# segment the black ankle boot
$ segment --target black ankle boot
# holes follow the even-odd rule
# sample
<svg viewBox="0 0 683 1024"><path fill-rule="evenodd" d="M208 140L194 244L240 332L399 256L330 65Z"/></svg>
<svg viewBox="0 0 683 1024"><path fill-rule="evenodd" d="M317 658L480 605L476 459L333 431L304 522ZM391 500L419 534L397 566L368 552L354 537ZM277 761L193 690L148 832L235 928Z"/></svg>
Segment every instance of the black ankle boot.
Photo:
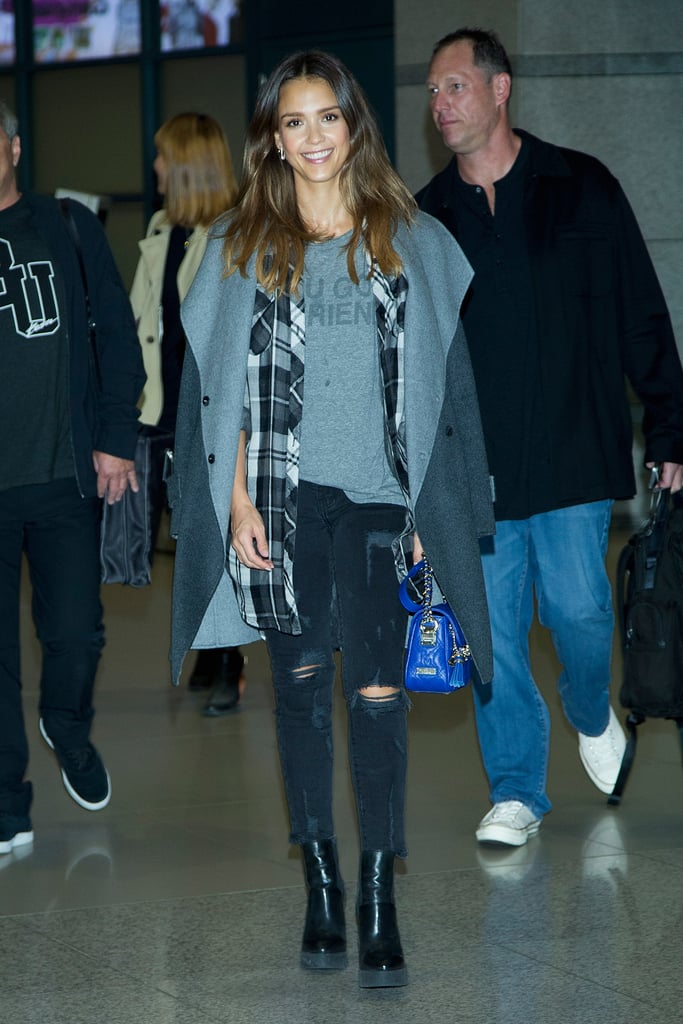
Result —
<svg viewBox="0 0 683 1024"><path fill-rule="evenodd" d="M305 875L308 893L308 900L301 952L301 966L310 969L344 969L347 965L345 916L344 911L344 888L339 871L335 839L328 840L307 842L302 844Z"/></svg>
<svg viewBox="0 0 683 1024"><path fill-rule="evenodd" d="M234 709L240 700L240 678L242 674L244 665L244 658L238 648L217 649L216 653L220 656L217 673L203 710L203 715L209 717L215 717L223 715Z"/></svg>
<svg viewBox="0 0 683 1024"><path fill-rule="evenodd" d="M222 649L207 648L198 650L193 670L188 682L188 688L193 692L210 689L216 682L220 674L223 653Z"/></svg>
<svg viewBox="0 0 683 1024"><path fill-rule="evenodd" d="M408 982L407 968L403 956L395 909L393 888L394 870L394 854L386 851L363 851L361 857L358 902L357 908L359 935L359 984L361 988L405 986Z"/></svg>

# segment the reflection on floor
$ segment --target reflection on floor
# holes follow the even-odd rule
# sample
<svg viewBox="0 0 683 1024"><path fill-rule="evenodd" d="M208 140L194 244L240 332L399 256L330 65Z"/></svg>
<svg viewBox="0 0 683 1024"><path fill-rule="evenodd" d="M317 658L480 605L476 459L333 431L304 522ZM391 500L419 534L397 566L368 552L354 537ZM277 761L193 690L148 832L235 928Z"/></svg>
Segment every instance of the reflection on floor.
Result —
<svg viewBox="0 0 683 1024"><path fill-rule="evenodd" d="M38 735L36 707L39 659L24 595L23 656L34 803L35 844L0 858L0 1024L209 1024L458 1022L476 1024L680 1024L683 1001L683 773L672 723L648 722L642 731L636 765L621 808L611 810L580 768L575 736L562 718L554 688L557 666L546 636L534 633L534 660L552 711L551 795L554 805L537 838L518 851L478 848L472 832L489 803L477 750L469 694L417 697L410 718L409 857L397 881L400 919L412 983L402 990L359 991L353 966L345 972L302 972L297 965L304 895L298 854L287 847L287 823L277 768L268 662L261 644L249 648L247 692L237 713L219 720L200 717L203 696L169 687L166 657L172 556L159 556L150 589L105 588L108 642L99 678L95 738L113 777L111 806L93 815L80 809L66 796L51 756ZM342 862L353 907L357 841L344 754L343 707L339 705L337 813ZM610 549L612 561L622 536L614 536Z"/></svg>

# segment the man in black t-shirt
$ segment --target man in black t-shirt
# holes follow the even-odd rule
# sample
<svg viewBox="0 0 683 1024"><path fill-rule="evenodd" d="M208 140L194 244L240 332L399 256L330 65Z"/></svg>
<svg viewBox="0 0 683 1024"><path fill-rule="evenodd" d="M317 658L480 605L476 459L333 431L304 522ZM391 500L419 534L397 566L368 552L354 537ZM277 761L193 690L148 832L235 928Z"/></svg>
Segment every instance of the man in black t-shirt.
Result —
<svg viewBox="0 0 683 1024"><path fill-rule="evenodd" d="M43 655L40 688L40 733L55 753L68 794L84 809L97 810L107 805L111 792L110 777L89 737L93 714L92 697L96 670L104 640L100 599L99 530L101 500L119 502L128 486L137 489L133 459L137 433L137 400L145 379L135 327L128 300L98 220L76 202L71 208L83 251L92 316L97 326L97 360L91 351L86 312L86 300L76 250L56 200L18 191L15 173L21 149L15 116L0 102L0 513L0 855L33 842L30 814L32 787L26 777L28 754L21 695L19 632L19 595L22 557L27 556L33 592L33 615Z"/></svg>
<svg viewBox="0 0 683 1024"><path fill-rule="evenodd" d="M510 126L508 111L512 72L507 54L494 33L463 28L439 40L432 55L427 84L434 123L455 158L416 197L422 209L438 218L457 239L475 272L462 312L479 396L488 459L495 486L496 536L482 553L493 637L494 677L490 687L475 686L477 727L493 805L476 830L479 842L521 846L537 831L550 806L546 791L550 714L531 674L528 639L536 597L539 620L550 629L563 669L558 685L564 712L578 734L579 756L591 780L604 793L613 791L626 742L609 698L613 621L610 584L604 562L612 502L635 494L630 413L624 386L625 374L643 403L647 465L661 464L661 486L678 492L683 482L683 374L666 305L641 234L622 189L606 167L590 156L549 144Z"/></svg>

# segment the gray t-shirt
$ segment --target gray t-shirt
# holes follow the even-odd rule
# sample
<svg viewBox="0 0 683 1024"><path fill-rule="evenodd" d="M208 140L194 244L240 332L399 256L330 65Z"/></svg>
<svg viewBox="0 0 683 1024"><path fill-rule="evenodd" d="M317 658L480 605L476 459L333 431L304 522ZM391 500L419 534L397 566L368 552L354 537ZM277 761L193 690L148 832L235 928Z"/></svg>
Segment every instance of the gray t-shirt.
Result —
<svg viewBox="0 0 683 1024"><path fill-rule="evenodd" d="M348 235L309 245L306 252L304 283L306 338L305 377L299 473L301 480L342 489L352 501L404 504L403 494L392 472L386 455L382 387L373 294L362 253L357 255L358 285L353 284L348 274L345 246Z"/></svg>

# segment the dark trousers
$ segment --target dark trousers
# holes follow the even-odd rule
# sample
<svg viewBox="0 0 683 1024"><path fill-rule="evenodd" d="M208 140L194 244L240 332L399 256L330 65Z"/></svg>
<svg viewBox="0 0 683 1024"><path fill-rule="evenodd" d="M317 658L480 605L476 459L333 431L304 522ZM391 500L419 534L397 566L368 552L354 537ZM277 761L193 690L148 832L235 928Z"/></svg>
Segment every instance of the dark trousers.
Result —
<svg viewBox="0 0 683 1024"><path fill-rule="evenodd" d="M28 749L22 709L20 662L19 602L22 553L26 553L32 587L32 614L42 650L42 671L40 683L40 711L48 734L55 744L73 749L87 744L93 715L92 698L95 675L104 639L100 598L99 533L100 505L98 498L81 499L74 478L44 484L18 487L0 492L0 811L22 816L28 813L31 799L31 786L24 778L28 763Z"/></svg>
<svg viewBox="0 0 683 1024"><path fill-rule="evenodd" d="M362 849L405 854L404 813L407 748L406 714L409 702L403 686L403 653L407 617L399 601L391 542L405 526L405 508L393 505L354 504L341 490L300 482L293 584L302 627L301 636L266 630L275 688L278 745L294 843L330 838L335 835L332 810L333 749L332 720L335 647L342 647L344 693L348 714L350 764L358 814ZM371 695L376 686L398 688L394 695Z"/></svg>

